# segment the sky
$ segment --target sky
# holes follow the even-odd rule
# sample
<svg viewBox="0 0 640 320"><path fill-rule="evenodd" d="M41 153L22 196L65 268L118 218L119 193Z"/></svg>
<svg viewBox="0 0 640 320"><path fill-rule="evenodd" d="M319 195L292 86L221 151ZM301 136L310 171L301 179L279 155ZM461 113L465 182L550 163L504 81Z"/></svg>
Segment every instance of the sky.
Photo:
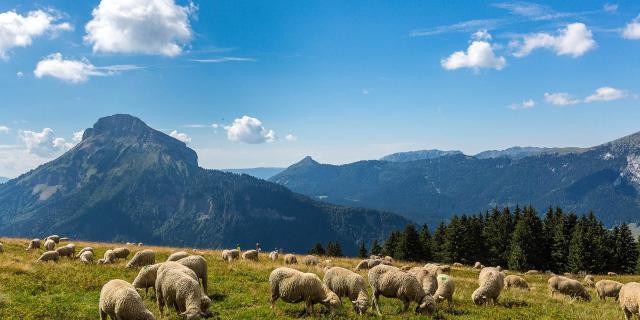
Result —
<svg viewBox="0 0 640 320"><path fill-rule="evenodd" d="M378 158L393 152L426 149L461 150L468 154L514 146L591 147L640 130L640 1L505 2L499 1L345 1L92 0L80 1L47 0L31 1L4 0L0 2L0 176L15 177L62 154L80 140L82 132L101 117L123 112L139 117L149 125L187 143L198 153L200 165L207 168L234 168L289 165L309 155L320 162L338 164Z"/></svg>

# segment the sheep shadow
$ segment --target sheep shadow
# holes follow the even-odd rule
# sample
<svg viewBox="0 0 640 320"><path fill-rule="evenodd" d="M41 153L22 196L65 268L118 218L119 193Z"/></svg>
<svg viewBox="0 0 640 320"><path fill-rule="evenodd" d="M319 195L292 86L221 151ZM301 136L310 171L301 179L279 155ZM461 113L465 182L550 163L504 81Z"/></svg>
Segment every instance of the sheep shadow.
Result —
<svg viewBox="0 0 640 320"><path fill-rule="evenodd" d="M210 295L207 296L211 299L212 302L217 302L224 301L226 298L228 296L222 293L214 293Z"/></svg>

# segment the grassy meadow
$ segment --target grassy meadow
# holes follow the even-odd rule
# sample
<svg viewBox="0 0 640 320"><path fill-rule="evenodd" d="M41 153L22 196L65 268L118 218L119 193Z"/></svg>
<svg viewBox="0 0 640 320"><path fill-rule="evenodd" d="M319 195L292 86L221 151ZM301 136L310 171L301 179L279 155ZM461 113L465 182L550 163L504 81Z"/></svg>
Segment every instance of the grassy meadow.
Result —
<svg viewBox="0 0 640 320"><path fill-rule="evenodd" d="M29 252L25 250L28 240L1 238L0 242L4 244L4 253L0 253L0 319L99 319L98 300L102 285L112 279L121 279L132 282L139 269L125 269L125 261L110 265L83 265L76 259L61 258L58 263L34 263L43 250ZM548 275L522 275L529 283L531 291L517 289L503 290L497 306L476 306L471 302L470 295L477 286L478 271L470 268L452 268L451 273L456 284L453 307L444 302L432 317L413 314L414 302L406 313L400 313L401 301L393 299L381 298L381 309L385 319L580 319L622 319L623 315L617 303L610 298L606 301L599 301L591 288L592 302L577 301L567 297L549 297L546 286ZM209 268L209 288L207 293L213 302L211 309L215 319L283 319L299 318L304 308L303 304L288 304L279 300L275 311L269 308L270 291L268 281L269 273L275 268L283 264L282 259L277 262L270 261L264 253L257 262L239 260L228 264L222 260L220 251L147 246L141 247L129 246L132 253L129 257L142 248L156 250L156 261L164 261L168 255L175 251L182 250L203 256L207 259ZM343 308L332 316L322 305L316 305L315 310L321 310L321 318L351 319L377 318L371 310L369 315L363 317L354 314L347 299L343 299ZM107 249L124 246L124 244L75 242L77 251L86 246L95 247L96 262ZM360 259L354 258L332 258L334 265L353 269ZM155 300L141 293L148 308L160 319ZM294 267L307 272L314 272L322 278L322 268L299 265ZM640 281L640 276L617 276L609 278L622 282ZM178 319L174 311L165 309L165 319ZM367 279L366 271L360 273ZM596 281L606 277L596 276Z"/></svg>

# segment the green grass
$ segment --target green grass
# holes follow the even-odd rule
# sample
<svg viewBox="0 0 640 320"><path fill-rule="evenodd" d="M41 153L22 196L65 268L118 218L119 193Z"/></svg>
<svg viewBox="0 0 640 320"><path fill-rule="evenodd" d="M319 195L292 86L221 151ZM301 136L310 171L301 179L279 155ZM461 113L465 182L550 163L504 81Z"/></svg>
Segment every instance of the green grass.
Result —
<svg viewBox="0 0 640 320"><path fill-rule="evenodd" d="M27 239L0 239L6 252L0 254L0 319L97 319L99 294L102 285L112 279L123 279L131 282L139 271L124 269L125 261L112 265L83 265L77 260L62 259L57 263L34 263L42 251L34 252L25 251ZM523 275L531 287L531 292L517 289L503 290L497 306L474 306L469 297L477 285L478 271L467 268L454 269L450 272L457 285L453 306L448 307L445 302L431 318L436 319L610 319L619 319L623 317L621 310L613 300L599 301L592 290L593 302L576 301L566 297L550 297L547 292L546 283L548 275ZM283 319L298 318L304 308L303 304L294 305L279 301L275 310L269 308L269 293L268 276L271 271L283 262L270 262L264 254L260 262L236 261L230 264L222 261L219 251L182 249L162 247L146 247L157 251L157 261L164 261L169 254L177 250L181 250L202 255L207 259L209 267L209 295L213 301L211 309L217 319ZM381 298L381 308L385 319L425 319L410 311L400 314L401 304L398 300ZM372 313L364 318L354 314L348 301L343 299L344 308L332 317L323 306L316 305L315 309L320 310L322 318L347 318L351 319L376 318ZM99 259L107 249L124 245L118 244L75 242L78 250L85 246L93 246ZM358 259L332 259L335 265L352 268L357 264ZM159 313L154 300L144 297L145 305L159 318ZM611 278L621 282L640 281L640 276L616 276ZM316 273L322 278L322 269L316 267L296 266L302 270ZM165 312L165 319L178 319L174 311ZM132 254L141 248L131 246ZM596 275L597 280L605 277Z"/></svg>

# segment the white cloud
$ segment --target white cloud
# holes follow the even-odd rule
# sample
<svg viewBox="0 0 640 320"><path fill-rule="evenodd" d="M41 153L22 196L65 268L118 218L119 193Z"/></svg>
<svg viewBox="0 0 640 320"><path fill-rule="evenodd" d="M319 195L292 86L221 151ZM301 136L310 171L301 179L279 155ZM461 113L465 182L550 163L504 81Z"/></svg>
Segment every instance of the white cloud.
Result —
<svg viewBox="0 0 640 320"><path fill-rule="evenodd" d="M622 32L623 37L627 39L635 40L639 40L640 38L640 15L626 25Z"/></svg>
<svg viewBox="0 0 640 320"><path fill-rule="evenodd" d="M69 143L63 138L55 136L54 131L50 128L44 128L41 132L27 131L20 131L20 137L26 147L28 153L43 157L49 157L61 154L71 148L74 144Z"/></svg>
<svg viewBox="0 0 640 320"><path fill-rule="evenodd" d="M277 139L274 130L267 130L262 124L260 120L245 115L245 116L234 120L232 124L223 128L227 131L227 136L230 141L237 142L242 142L252 144L258 144L268 142L273 142Z"/></svg>
<svg viewBox="0 0 640 320"><path fill-rule="evenodd" d="M185 143L190 143L192 139L186 134L184 133L180 133L176 130L172 130L169 135L174 138Z"/></svg>
<svg viewBox="0 0 640 320"><path fill-rule="evenodd" d="M605 3L603 6L603 10L606 12L613 13L617 12L619 6L616 4Z"/></svg>
<svg viewBox="0 0 640 320"><path fill-rule="evenodd" d="M87 43L91 44L94 52L158 54L172 57L181 54L183 50L183 45L188 44L193 35L189 21L190 17L197 9L193 2L186 6L178 6L174 0L101 0L99 5L92 10L93 19L87 23L85 28L87 33L84 39Z"/></svg>
<svg viewBox="0 0 640 320"><path fill-rule="evenodd" d="M74 132L73 135L72 141L75 141L73 142L78 143L82 141L83 133L84 135L84 130L79 130L81 131Z"/></svg>
<svg viewBox="0 0 640 320"><path fill-rule="evenodd" d="M288 134L285 136L285 140L288 141L292 142L297 140L297 137L295 135L291 134Z"/></svg>
<svg viewBox="0 0 640 320"><path fill-rule="evenodd" d="M517 57L523 57L529 54L534 50L540 48L544 48L552 50L558 55L569 55L575 58L581 56L590 50L594 49L597 45L595 40L593 40L592 33L584 23L573 23L567 25L565 29L560 29L556 36L546 33L538 33L525 35L521 41L515 41L510 44L518 50L513 55Z"/></svg>
<svg viewBox="0 0 640 320"><path fill-rule="evenodd" d="M18 78L22 78L24 75L25 74L21 71L18 71L16 74L16 75Z"/></svg>
<svg viewBox="0 0 640 320"><path fill-rule="evenodd" d="M2 125L0 125L0 133L6 134L10 132L10 128L6 126Z"/></svg>
<svg viewBox="0 0 640 320"><path fill-rule="evenodd" d="M498 70L500 70L506 66L506 60L504 57L495 55L490 43L486 41L476 40L471 42L466 52L462 51L456 51L446 58L441 60L442 67L448 70L453 70L461 68L470 68L476 70L483 68L492 68ZM491 36L484 29L475 33L473 37L481 37L485 39L490 39Z"/></svg>
<svg viewBox="0 0 640 320"><path fill-rule="evenodd" d="M54 33L60 30L68 30L72 29L71 25L67 23L55 24L58 18L51 13L39 10L29 12L25 15L21 15L13 11L0 13L0 58L6 59L8 50L15 47L26 47L32 44L33 38L49 33Z"/></svg>
<svg viewBox="0 0 640 320"><path fill-rule="evenodd" d="M513 2L494 3L493 6L498 8L507 10L512 14L524 18L528 21L539 21L556 19L576 15L575 13L556 12L548 6L522 1L511 1Z"/></svg>
<svg viewBox="0 0 640 320"><path fill-rule="evenodd" d="M444 25L429 29L417 29L410 32L408 36L414 37L418 37L429 36L447 33L458 32L464 32L466 33L474 31L472 30L485 29L493 29L506 23L506 21L502 19L480 19L478 20L470 20L457 23L450 25Z"/></svg>
<svg viewBox="0 0 640 320"><path fill-rule="evenodd" d="M217 129L221 126L220 125L216 123L212 123L211 126L212 128Z"/></svg>
<svg viewBox="0 0 640 320"><path fill-rule="evenodd" d="M529 100L525 100L520 103L515 103L510 105L509 108L514 109L512 110L522 109L526 109L533 108L536 104L534 100L532 99L527 99Z"/></svg>
<svg viewBox="0 0 640 320"><path fill-rule="evenodd" d="M585 102L589 103L593 102L608 101L616 100L625 98L627 95L627 93L621 90L615 88L609 87L600 87L591 95L585 98Z"/></svg>
<svg viewBox="0 0 640 320"><path fill-rule="evenodd" d="M476 32L472 35L472 39L476 40L487 41L491 40L492 38L491 34L485 29L482 29Z"/></svg>
<svg viewBox="0 0 640 320"><path fill-rule="evenodd" d="M53 77L65 81L73 83L80 83L88 80L90 76L107 76L117 74L118 72L136 69L140 68L132 65L117 65L102 67L97 67L90 63L87 59L77 60L64 60L61 53L54 53L39 61L34 72L35 78L41 78L45 76Z"/></svg>
<svg viewBox="0 0 640 320"><path fill-rule="evenodd" d="M580 100L578 99L573 98L572 96L567 93L545 93L544 96L545 100L549 103L553 105L560 106L572 105L575 104L580 103Z"/></svg>
<svg viewBox="0 0 640 320"><path fill-rule="evenodd" d="M363 88L361 91L361 92L363 95L367 95L370 94L370 89L368 88Z"/></svg>
<svg viewBox="0 0 640 320"><path fill-rule="evenodd" d="M218 57L220 58L199 59L192 59L190 60L194 62L207 63L214 63L233 62L253 62L257 61L257 60L253 58L237 57Z"/></svg>

